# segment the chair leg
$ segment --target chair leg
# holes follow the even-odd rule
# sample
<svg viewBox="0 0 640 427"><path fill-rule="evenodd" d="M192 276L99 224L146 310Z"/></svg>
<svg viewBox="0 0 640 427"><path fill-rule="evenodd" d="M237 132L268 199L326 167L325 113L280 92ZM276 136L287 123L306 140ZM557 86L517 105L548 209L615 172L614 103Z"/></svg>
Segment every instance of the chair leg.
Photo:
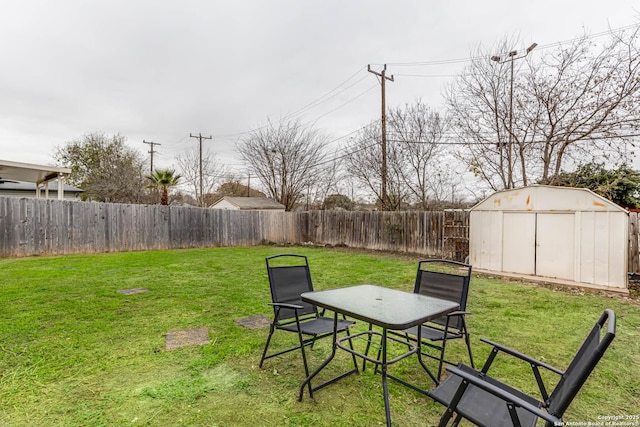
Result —
<svg viewBox="0 0 640 427"><path fill-rule="evenodd" d="M385 340L385 352L386 350L386 341L384 337L381 337L381 341L379 347L378 345L378 350L376 360L377 358L378 362L380 361L382 355L383 347L383 340ZM374 370L374 374L377 374L380 366L380 363L376 364Z"/></svg>
<svg viewBox="0 0 640 427"><path fill-rule="evenodd" d="M354 368L356 372L359 372L359 369L357 365L357 358L356 358L353 344L350 331L348 327L345 331L346 334L349 338L349 346L352 351L353 349L353 352L351 352L352 360L353 360ZM364 365L363 368L364 370Z"/></svg>
<svg viewBox="0 0 640 427"><path fill-rule="evenodd" d="M462 332L463 332L468 351L470 363L471 367L475 369L474 363L473 360L471 348L470 337L467 329L466 324L464 317L462 317Z"/></svg>
<svg viewBox="0 0 640 427"><path fill-rule="evenodd" d="M443 338L442 342L441 351L438 369L438 373L437 377L439 382L441 379L442 369L444 361L445 351L447 340L448 334L448 330L450 318L448 315L447 318L445 325Z"/></svg>
<svg viewBox="0 0 640 427"><path fill-rule="evenodd" d="M454 413L456 413L456 417L451 427L457 426L461 419L461 415L456 412L456 409L460 400L465 392L469 384L467 380L463 380L459 386L451 400L448 405L439 422L438 427L446 427L449 420L450 420Z"/></svg>
<svg viewBox="0 0 640 427"><path fill-rule="evenodd" d="M465 333L465 340L467 345L470 363L470 366L475 369L475 366L473 360L470 341L468 334Z"/></svg>
<svg viewBox="0 0 640 427"><path fill-rule="evenodd" d="M310 374L309 371L306 355L305 349L305 345L303 337L301 331L300 333L300 328L298 328L298 334L302 356L304 368L305 370L305 378L308 378ZM308 387L310 395L312 394L312 388L311 381L308 382ZM315 342L316 335L315 337L314 335L312 343L313 342Z"/></svg>
<svg viewBox="0 0 640 427"><path fill-rule="evenodd" d="M267 352L272 336L274 332L275 328L272 323L270 327L270 329L268 337L264 348L259 366L261 369L267 353Z"/></svg>
<svg viewBox="0 0 640 427"><path fill-rule="evenodd" d="M446 336L446 332L442 342L440 358L439 359L438 372L437 377L439 382L441 379L441 377L443 365L444 360L446 343L447 339Z"/></svg>
<svg viewBox="0 0 640 427"><path fill-rule="evenodd" d="M367 356L371 345L371 334L368 334L367 343L364 354ZM362 370L364 372L366 368L366 364L367 360L365 359L363 359L363 363ZM372 329L372 325L370 322L368 325L368 330L371 331Z"/></svg>

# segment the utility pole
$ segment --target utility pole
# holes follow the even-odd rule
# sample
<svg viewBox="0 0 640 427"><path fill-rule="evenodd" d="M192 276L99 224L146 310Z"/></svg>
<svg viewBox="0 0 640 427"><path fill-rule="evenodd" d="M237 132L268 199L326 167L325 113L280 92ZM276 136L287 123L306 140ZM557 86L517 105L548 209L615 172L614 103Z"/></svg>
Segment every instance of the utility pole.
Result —
<svg viewBox="0 0 640 427"><path fill-rule="evenodd" d="M157 143L149 141L143 140L144 145L145 144L149 144L150 146L150 152L149 150L150 156L150 172L153 173L153 160L155 151L154 150L154 146L157 145L162 145L159 143Z"/></svg>
<svg viewBox="0 0 640 427"><path fill-rule="evenodd" d="M249 171L248 176L247 193L247 197L250 197L250 189L251 175Z"/></svg>
<svg viewBox="0 0 640 427"><path fill-rule="evenodd" d="M515 50L509 52L506 59L504 59L499 56L491 56L491 60L500 64L508 62L510 63L510 83L508 120L509 118L508 131L507 156L507 188L514 188L515 184L513 177L512 147L513 141L513 103L514 81L514 60L525 58L531 51L537 47L537 43L533 43L527 48L525 53L518 56L518 52ZM500 143L501 153L501 164L502 162L502 143ZM525 176L523 184L526 186L527 184ZM520 160L524 163L524 158Z"/></svg>
<svg viewBox="0 0 640 427"><path fill-rule="evenodd" d="M381 72L377 72L371 69L370 64L368 66L368 71L377 76L380 77L381 87L381 147L382 151L381 180L381 210L386 210L387 206L387 157L386 124L386 95L385 84L386 80L394 81L393 74L389 77L386 76L386 65L385 63Z"/></svg>
<svg viewBox="0 0 640 427"><path fill-rule="evenodd" d="M202 147L202 143L203 139L212 139L212 136L206 137L199 133L198 135L194 135L190 133L190 137L199 139L199 174L200 186L199 184L200 190L200 204L202 207L204 203L203 186L203 164Z"/></svg>

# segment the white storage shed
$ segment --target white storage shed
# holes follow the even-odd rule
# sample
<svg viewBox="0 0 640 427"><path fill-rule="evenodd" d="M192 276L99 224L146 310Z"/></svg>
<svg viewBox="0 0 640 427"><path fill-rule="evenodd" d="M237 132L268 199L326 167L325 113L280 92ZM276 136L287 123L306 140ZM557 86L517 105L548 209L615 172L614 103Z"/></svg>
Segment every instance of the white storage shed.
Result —
<svg viewBox="0 0 640 427"><path fill-rule="evenodd" d="M536 185L522 188L497 192L470 209L469 260L475 270L481 270L547 278L579 284L623 290L627 289L628 211L587 189Z"/></svg>

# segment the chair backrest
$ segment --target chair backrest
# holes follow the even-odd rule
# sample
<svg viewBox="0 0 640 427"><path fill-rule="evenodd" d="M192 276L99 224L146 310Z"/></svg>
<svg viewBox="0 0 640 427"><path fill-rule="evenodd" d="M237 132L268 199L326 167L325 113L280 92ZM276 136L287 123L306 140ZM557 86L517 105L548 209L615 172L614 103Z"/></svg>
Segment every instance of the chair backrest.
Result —
<svg viewBox="0 0 640 427"><path fill-rule="evenodd" d="M616 323L615 314L612 310L606 309L585 340L559 382L551 394L547 402L548 412L558 417L562 416L603 355L615 336ZM603 333L604 324L607 323L606 333Z"/></svg>
<svg viewBox="0 0 640 427"><path fill-rule="evenodd" d="M426 296L434 297L458 303L462 311L466 310L467 299L471 275L471 265L455 261L438 259L419 260L414 290L414 293L418 293ZM458 329L462 329L462 318L459 316L453 316L450 321L449 327ZM446 322L446 315L431 321L444 326Z"/></svg>
<svg viewBox="0 0 640 427"><path fill-rule="evenodd" d="M302 305L305 308L297 311L299 315L305 315L315 313L317 316L317 308L310 304L301 301L300 295L305 292L313 291L313 288L307 256L292 254L280 254L272 256L266 258L266 262L272 300L275 303L286 303ZM274 307L274 315L278 316L273 320L278 322L284 319L288 319L295 316L295 311L291 309L282 309L278 311Z"/></svg>

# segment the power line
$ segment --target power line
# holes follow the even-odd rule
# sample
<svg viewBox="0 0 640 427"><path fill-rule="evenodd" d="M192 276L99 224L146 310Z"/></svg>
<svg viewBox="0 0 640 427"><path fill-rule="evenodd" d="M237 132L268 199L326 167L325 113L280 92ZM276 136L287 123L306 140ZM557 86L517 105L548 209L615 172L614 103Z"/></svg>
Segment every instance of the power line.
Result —
<svg viewBox="0 0 640 427"><path fill-rule="evenodd" d="M333 98L354 86L358 83L365 79L367 76L365 75L358 80L347 87L339 91L336 91L364 69L359 69L359 70L337 86L333 89L315 100L309 103L297 110L284 116L283 119L289 118L297 115L314 108L318 105L329 100ZM330 97L329 95L333 93Z"/></svg>
<svg viewBox="0 0 640 427"><path fill-rule="evenodd" d="M570 43L581 40L584 38L589 39L597 38L611 34L621 32L639 27L640 27L640 23L636 23L591 34L587 34L583 36L538 46L537 49L544 49L556 47L559 45ZM483 59L480 57L467 57L465 58L456 58L439 60L425 61L405 62L387 63L387 65L397 67L411 67L428 66L445 65L471 62L478 59ZM373 65L384 65L382 64L370 64Z"/></svg>
<svg viewBox="0 0 640 427"><path fill-rule="evenodd" d="M292 118L312 109L332 99L350 89L365 79L366 75L356 81L350 85L340 90L339 89L350 81L363 71L362 67L349 77L335 87L319 97L296 110L283 116L280 120L281 121ZM268 125L263 125L250 130L236 133L215 135L218 138L228 138L237 137L261 130L266 128ZM335 111L345 105L360 97L371 89L367 89L334 109L318 117L315 121Z"/></svg>
<svg viewBox="0 0 640 427"><path fill-rule="evenodd" d="M335 108L317 117L315 120L304 123L313 125L320 119L328 115L349 104L374 89L377 85L373 85L349 100Z"/></svg>

